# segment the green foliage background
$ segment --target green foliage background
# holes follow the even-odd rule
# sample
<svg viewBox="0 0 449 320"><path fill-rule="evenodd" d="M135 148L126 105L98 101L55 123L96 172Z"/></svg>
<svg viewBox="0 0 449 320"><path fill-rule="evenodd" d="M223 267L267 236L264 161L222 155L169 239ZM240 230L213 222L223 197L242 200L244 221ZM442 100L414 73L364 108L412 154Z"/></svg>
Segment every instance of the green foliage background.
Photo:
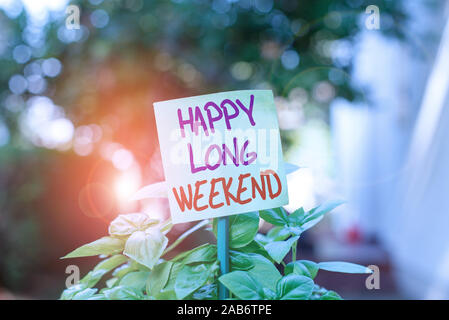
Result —
<svg viewBox="0 0 449 320"><path fill-rule="evenodd" d="M82 40L72 42L62 41L58 35L65 26L65 14L54 17L42 26L44 37L42 46L32 48L32 59L23 65L13 59L13 49L18 45L28 43L25 36L29 20L25 11L13 19L0 10L1 40L5 48L0 57L0 118L7 126L10 136L10 143L0 148L0 285L14 290L25 287L33 269L45 268L61 252L54 248L59 239L59 247L69 247L81 240L61 241L69 227L61 222L79 212L76 200L89 164L71 151L62 152L36 147L24 137L19 127L20 118L32 93L26 92L20 95L14 112L5 107L7 98L11 96L8 82L14 74L23 74L25 67L34 61L54 57L62 62L63 68L59 77L46 79L48 88L42 93L64 108L67 115L76 126L86 123L101 123L109 125L118 118L121 122L121 130L112 130L106 138L130 142L132 148L143 154L153 153L156 148L154 124L147 125L148 118L142 117L153 101L202 93L259 87L271 87L276 95L286 97L292 88L300 86L312 96L313 87L318 81L329 80L329 71L335 68L345 76L351 72L351 63L344 66L336 64L318 45L323 40L329 41L343 39L352 43L363 24L365 7L373 4L379 6L383 21L387 21L381 31L392 36L401 37L400 26L404 18L401 1L374 0L253 1L237 1L181 0L173 1L109 0L95 5L87 1L70 1L81 8ZM320 117L326 119L328 102L323 103L310 99L304 107L305 118ZM360 94L351 87L347 75L339 83L332 83L337 95L349 99L361 99ZM299 54L300 62L292 71L283 67L280 57L285 50L294 50ZM233 66L242 61L251 67L251 76L243 80L236 79L231 72ZM104 10L110 18L105 28L93 27L90 14L99 9ZM283 132L284 148L288 148L294 138L289 132ZM115 84L104 87L102 81L115 78ZM149 96L141 97L144 92L150 92Z"/></svg>

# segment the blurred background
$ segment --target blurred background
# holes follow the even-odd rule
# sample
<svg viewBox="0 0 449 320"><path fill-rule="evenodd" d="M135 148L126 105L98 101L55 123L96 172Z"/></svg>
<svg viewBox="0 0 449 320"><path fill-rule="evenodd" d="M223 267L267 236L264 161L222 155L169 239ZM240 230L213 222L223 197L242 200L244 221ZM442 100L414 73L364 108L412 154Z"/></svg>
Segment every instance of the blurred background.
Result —
<svg viewBox="0 0 449 320"><path fill-rule="evenodd" d="M50 0L0 0L0 298L57 299L65 285L65 267L77 263L83 274L96 263L94 259L58 260L74 248L105 235L108 223L120 213L144 211L158 218L168 217L168 204L164 201L129 202L127 198L142 186L164 180L152 105L156 101L236 89L272 89L275 96L286 160L303 167L289 177L290 210L303 206L308 209L326 200L342 198L348 201L313 230L306 233L300 245L301 256L315 261L342 260L378 266L380 270L380 289L368 290L365 285L366 276L321 273L316 282L349 298L366 299L449 298L449 170L445 167L449 162L449 43L448 2L441 0L315 0L311 1L235 0L92 0L86 1ZM178 225L178 233L187 226Z"/></svg>

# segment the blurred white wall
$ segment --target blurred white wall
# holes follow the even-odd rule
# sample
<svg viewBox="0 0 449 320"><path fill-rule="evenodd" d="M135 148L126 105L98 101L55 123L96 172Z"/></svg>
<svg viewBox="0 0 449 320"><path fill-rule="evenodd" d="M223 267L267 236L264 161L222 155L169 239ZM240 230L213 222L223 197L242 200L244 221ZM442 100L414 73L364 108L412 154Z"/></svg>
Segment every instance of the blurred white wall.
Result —
<svg viewBox="0 0 449 320"><path fill-rule="evenodd" d="M418 298L449 298L449 169L445 167L449 162L449 102L447 94L449 87L449 31L444 33L447 18L445 4L431 6L423 0L405 3L409 21L403 28L407 38L403 41L389 38L376 31L361 30L357 42L352 83L365 93L365 100L356 104L337 99L331 107L331 123L335 154L337 161L338 183L349 203L344 217L334 215L334 226L340 231L354 224L358 225L366 236L376 236L384 245L391 255L396 271L396 277L405 297Z"/></svg>
<svg viewBox="0 0 449 320"><path fill-rule="evenodd" d="M401 286L414 296L434 299L449 298L449 148L449 21L443 29L438 52L426 85L426 89L411 140L406 166L407 175L403 177L401 188L401 200L398 206L398 227L396 237L393 246ZM408 279L415 278L414 282Z"/></svg>

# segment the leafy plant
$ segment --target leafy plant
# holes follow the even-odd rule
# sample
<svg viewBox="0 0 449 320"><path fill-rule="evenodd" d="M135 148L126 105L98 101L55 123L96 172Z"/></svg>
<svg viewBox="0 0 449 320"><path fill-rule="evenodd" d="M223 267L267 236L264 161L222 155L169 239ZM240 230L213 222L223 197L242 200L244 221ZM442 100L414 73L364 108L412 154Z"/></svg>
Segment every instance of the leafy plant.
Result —
<svg viewBox="0 0 449 320"><path fill-rule="evenodd" d="M217 289L219 281L229 289L234 299L329 300L342 299L337 293L319 286L313 282L319 270L350 273L371 273L370 268L346 262L324 262L318 263L306 260L297 260L297 247L301 234L318 223L326 213L338 206L341 202L328 202L307 212L302 208L288 214L282 207L268 210L230 216L230 258L231 272L220 276L216 245L207 243L177 255L169 260L165 256L193 232L207 227L216 235L216 219L212 223L212 229L208 220L202 221L184 233L169 245L167 235L172 227L170 220L163 222L152 219L143 213L136 213L120 215L109 225L109 235L80 247L62 258L84 257L100 255L101 262L75 285L63 291L60 299L128 299L132 300L151 299L185 299L204 300L217 299ZM258 232L260 218L275 226L265 235ZM102 289L94 288L106 274L110 274ZM291 250L293 259L286 264L285 258Z"/></svg>

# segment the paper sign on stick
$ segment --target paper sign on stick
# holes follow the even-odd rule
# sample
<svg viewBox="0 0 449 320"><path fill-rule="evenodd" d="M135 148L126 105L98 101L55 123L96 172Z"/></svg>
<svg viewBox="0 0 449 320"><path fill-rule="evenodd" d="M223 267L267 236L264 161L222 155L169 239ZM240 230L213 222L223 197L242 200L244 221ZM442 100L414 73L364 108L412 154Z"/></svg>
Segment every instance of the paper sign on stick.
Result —
<svg viewBox="0 0 449 320"><path fill-rule="evenodd" d="M173 223L179 223L254 211L282 206L288 203L288 196L277 116L272 92L268 90L244 90L218 93L159 102L154 103L156 121L164 170L168 187L169 204Z"/></svg>

